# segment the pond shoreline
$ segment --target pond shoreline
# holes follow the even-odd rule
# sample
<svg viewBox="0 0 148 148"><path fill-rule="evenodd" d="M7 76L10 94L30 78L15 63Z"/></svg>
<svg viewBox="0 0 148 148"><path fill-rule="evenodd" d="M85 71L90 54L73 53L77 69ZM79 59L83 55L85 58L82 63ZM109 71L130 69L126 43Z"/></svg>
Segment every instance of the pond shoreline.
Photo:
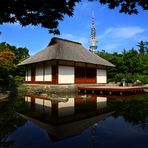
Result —
<svg viewBox="0 0 148 148"><path fill-rule="evenodd" d="M127 88L125 89L129 88L131 89L132 88L141 88L147 90L148 90L148 84L147 84L140 86L128 86L130 87L126 86L127 87L122 86L107 84L77 84L61 85L48 85L28 84L24 84L17 88L18 92L38 93L46 92L51 93L78 93L78 88L81 87L90 88L88 87L97 88L114 88L118 89L116 88L122 89Z"/></svg>
<svg viewBox="0 0 148 148"><path fill-rule="evenodd" d="M12 90L9 89L8 91L7 89L4 91L0 91L0 101L4 100L8 98L10 94L17 94L15 93L22 94L36 95L41 94L64 94L62 95L67 94L65 95L70 94L77 94L79 92L78 89L80 87L95 87L102 88L107 87L114 88L112 87L120 88L124 88L124 87L112 85L110 84L83 84L75 85L77 84L65 85L40 85L34 84L36 85L32 84L24 84L20 85L14 92L13 88ZM144 89L144 92L148 93L148 84L146 84L142 86L139 86ZM133 88L135 87L134 85Z"/></svg>
<svg viewBox="0 0 148 148"><path fill-rule="evenodd" d="M50 94L70 94L68 93L72 94L70 93L74 94L78 92L78 90L76 86L74 85L59 85L61 86L57 85L40 85L28 84L30 85L26 84L24 84L17 88L18 93L29 94L40 94L44 93L47 94L45 93Z"/></svg>

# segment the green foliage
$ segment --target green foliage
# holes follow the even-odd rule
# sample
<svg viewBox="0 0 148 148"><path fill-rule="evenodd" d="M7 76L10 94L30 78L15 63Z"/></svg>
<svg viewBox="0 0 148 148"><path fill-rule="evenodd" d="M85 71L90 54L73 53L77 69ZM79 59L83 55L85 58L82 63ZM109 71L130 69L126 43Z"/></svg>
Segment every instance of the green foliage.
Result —
<svg viewBox="0 0 148 148"><path fill-rule="evenodd" d="M16 57L14 61L14 65L15 63L16 65L22 61L29 57L29 50L26 48L21 48L23 47L16 48L18 47L9 44L5 42L1 42L3 43L0 43L0 51L6 51L4 50L8 49L14 53Z"/></svg>
<svg viewBox="0 0 148 148"><path fill-rule="evenodd" d="M16 59L15 55L10 49L6 48L4 49L6 50L0 50L0 67L10 68L10 69L14 67L15 66L14 63L13 64L15 57Z"/></svg>
<svg viewBox="0 0 148 148"><path fill-rule="evenodd" d="M81 1L83 4L83 0L1 0L0 9L1 10L0 17L0 24L7 23L14 23L18 22L23 26L31 25L35 26L40 25L45 28L49 28L49 33L57 34L61 33L60 32L58 28L59 22L63 20L65 15L72 16L73 16L75 4ZM134 1L126 0L99 0L99 3L106 5L111 9L114 9L118 7L120 13L133 14L137 14L139 10L139 6L142 7L143 11L148 9L148 1L146 0L138 0ZM95 0L87 0L90 1L97 1Z"/></svg>
<svg viewBox="0 0 148 148"><path fill-rule="evenodd" d="M106 50L103 50L97 53L100 56L104 58L114 64L117 67L108 70L108 79L109 83L111 81L119 82L124 78L125 78L127 82L134 82L137 80L139 80L143 82L144 83L148 83L148 55L146 51L147 51L147 47L145 45L143 49L143 44L143 43L147 43L142 41L140 43L141 46L139 47L142 48L141 51L139 48L138 51L134 49L133 48L127 51L124 49L122 53L122 54L115 53L111 54L104 51ZM142 42L142 46L141 44Z"/></svg>
<svg viewBox="0 0 148 148"><path fill-rule="evenodd" d="M139 47L139 53L143 55L145 54L145 43L143 41L139 41L141 42L138 42L137 46Z"/></svg>
<svg viewBox="0 0 148 148"><path fill-rule="evenodd" d="M21 99L18 99L8 98L12 101L6 101L2 103L0 103L0 147L4 148L11 147L12 147L15 142L15 140L13 140L9 139L9 135L13 133L13 132L17 130L17 128L21 127L22 126L26 123L26 120L17 114L15 110L14 109L14 108L18 108L19 105L21 111L23 107L23 103L24 104L22 97Z"/></svg>
<svg viewBox="0 0 148 148"><path fill-rule="evenodd" d="M0 17L0 24L7 23L13 23L18 22L23 26L32 25L37 26L35 25L40 25L45 28L48 28L50 33L59 34L59 30L57 29L58 25L58 22L64 19L64 15L72 16L73 14L75 4L81 0L10 0L12 1L7 0L3 0L1 1L0 10L1 10Z"/></svg>
<svg viewBox="0 0 148 148"><path fill-rule="evenodd" d="M13 79L15 84L19 86L20 85L24 82L24 76L15 76L14 79Z"/></svg>
<svg viewBox="0 0 148 148"><path fill-rule="evenodd" d="M10 83L14 85L16 85L20 84L21 81L22 83L22 75L24 78L25 72L25 68L23 68L17 67L17 64L29 57L29 50L26 48L21 48L23 47L18 48L15 46L10 45L4 42L0 43L0 80L1 84L0 85L10 85Z"/></svg>
<svg viewBox="0 0 148 148"><path fill-rule="evenodd" d="M138 10L139 10L137 6L140 6L144 9L142 10L147 10L148 8L148 1L144 0L135 0L137 1L130 0L132 1L128 0L100 0L101 5L102 4L104 4L109 5L107 6L111 9L114 9L118 7L119 7L119 9L120 13L133 14L138 14Z"/></svg>
<svg viewBox="0 0 148 148"><path fill-rule="evenodd" d="M147 105L148 107L148 95L144 95L146 96L139 96L139 97L137 96L133 99L127 99L123 98L125 99L108 100L108 106L110 109L111 110L116 110L116 111L113 115L115 118L123 116L126 122L127 121L133 124L133 125L137 125L137 124L144 128L145 127L147 127L148 108Z"/></svg>
<svg viewBox="0 0 148 148"><path fill-rule="evenodd" d="M9 69L8 68L0 67L0 86L7 85L8 85L9 81Z"/></svg>
<svg viewBox="0 0 148 148"><path fill-rule="evenodd" d="M127 73L133 73L131 74L141 72L141 68L142 64L140 58L140 57L137 51L133 49L132 49L128 51L124 51L122 55L122 60L125 62L123 63L125 67L126 65L126 70L122 72Z"/></svg>
<svg viewBox="0 0 148 148"><path fill-rule="evenodd" d="M119 73L115 75L114 80L114 81L119 82L124 78L125 78L128 83L132 83L136 81L137 80L139 80L145 83L148 83L148 75L144 75L137 73L134 74L130 73L124 73L126 74L122 73Z"/></svg>

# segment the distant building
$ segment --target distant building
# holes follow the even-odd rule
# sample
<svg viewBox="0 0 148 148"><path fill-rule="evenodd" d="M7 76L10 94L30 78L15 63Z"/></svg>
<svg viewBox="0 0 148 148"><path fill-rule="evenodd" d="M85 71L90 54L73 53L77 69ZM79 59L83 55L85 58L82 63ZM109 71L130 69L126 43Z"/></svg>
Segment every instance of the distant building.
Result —
<svg viewBox="0 0 148 148"><path fill-rule="evenodd" d="M19 66L24 66L26 67L26 71L25 82L31 84L85 84L106 83L107 81L107 68L110 67L114 67L114 65L102 58L84 48L81 43L76 42L59 38L52 38L47 48L46 48L34 55L34 56L30 57L19 64Z"/></svg>
<svg viewBox="0 0 148 148"><path fill-rule="evenodd" d="M97 43L96 35L96 31L94 19L94 12L92 12L92 21L91 34L90 45L90 49L89 50L94 53L96 52L97 47L96 43Z"/></svg>

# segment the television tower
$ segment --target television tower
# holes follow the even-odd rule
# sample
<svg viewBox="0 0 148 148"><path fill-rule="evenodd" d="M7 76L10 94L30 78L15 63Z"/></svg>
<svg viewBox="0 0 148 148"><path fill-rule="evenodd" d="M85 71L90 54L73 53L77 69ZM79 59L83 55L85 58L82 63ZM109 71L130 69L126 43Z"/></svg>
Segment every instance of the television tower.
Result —
<svg viewBox="0 0 148 148"><path fill-rule="evenodd" d="M90 45L90 49L89 50L94 53L95 53L97 48L96 43L97 43L96 36L96 31L94 21L94 11L92 11L92 21L91 34Z"/></svg>

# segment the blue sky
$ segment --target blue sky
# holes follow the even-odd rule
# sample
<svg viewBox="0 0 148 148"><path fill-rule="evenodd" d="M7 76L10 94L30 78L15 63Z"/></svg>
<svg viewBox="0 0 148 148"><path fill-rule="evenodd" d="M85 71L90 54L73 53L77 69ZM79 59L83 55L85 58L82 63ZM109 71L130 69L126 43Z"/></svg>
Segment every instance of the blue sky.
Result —
<svg viewBox="0 0 148 148"><path fill-rule="evenodd" d="M91 2L86 1L79 3L75 6L74 15L75 16L71 17L65 16L64 21L59 21L59 28L62 35L57 35L49 34L47 29L43 28L39 26L33 27L35 26L20 27L19 23L11 24L6 24L0 25L0 31L3 33L0 37L0 42L6 42L12 45L19 47L26 47L29 49L29 53L32 55L36 53L46 47L50 41L52 37L59 37L80 42L88 49L90 44L89 45L91 26L91 19L92 9L95 13L95 24L97 35L98 44L97 42L98 50L102 50L103 49L108 52L113 53L111 52L116 52L121 53L125 47L126 51L132 48L132 47L137 48L136 46L137 42L142 41L148 41L148 11L139 10L141 12L137 15L132 15L122 14L118 12L118 9L111 10L106 7L108 6L100 5L97 1Z"/></svg>

